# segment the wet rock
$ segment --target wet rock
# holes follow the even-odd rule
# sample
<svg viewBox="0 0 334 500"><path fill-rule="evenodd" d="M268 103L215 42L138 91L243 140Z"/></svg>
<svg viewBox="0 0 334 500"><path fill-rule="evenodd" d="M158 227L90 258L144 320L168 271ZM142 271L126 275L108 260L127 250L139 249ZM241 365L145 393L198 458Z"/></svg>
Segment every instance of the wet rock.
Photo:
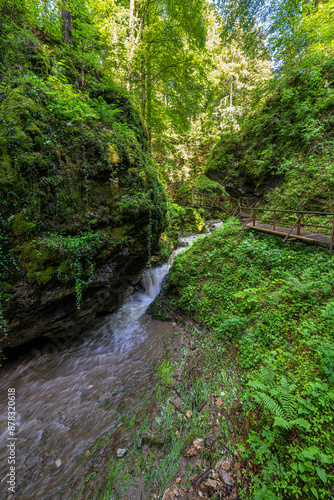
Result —
<svg viewBox="0 0 334 500"><path fill-rule="evenodd" d="M222 481L227 485L232 485L232 479L231 477L225 470L221 469L219 471L219 475Z"/></svg>
<svg viewBox="0 0 334 500"><path fill-rule="evenodd" d="M189 346L191 350L193 350L197 349L197 345L192 339L189 343Z"/></svg>
<svg viewBox="0 0 334 500"><path fill-rule="evenodd" d="M212 479L208 479L205 483L207 483L205 484L209 486L207 487L210 487L214 489L216 489L218 485L217 481L216 481Z"/></svg>
<svg viewBox="0 0 334 500"><path fill-rule="evenodd" d="M175 500L174 492L170 489L169 489L165 491L163 496L163 500Z"/></svg>
<svg viewBox="0 0 334 500"><path fill-rule="evenodd" d="M127 453L127 449L124 449L121 448L117 449L117 457L120 458L124 457Z"/></svg>
<svg viewBox="0 0 334 500"><path fill-rule="evenodd" d="M232 467L232 461L231 459L227 459L224 457L217 462L217 463L215 467L216 470L222 469L227 471L231 469Z"/></svg>

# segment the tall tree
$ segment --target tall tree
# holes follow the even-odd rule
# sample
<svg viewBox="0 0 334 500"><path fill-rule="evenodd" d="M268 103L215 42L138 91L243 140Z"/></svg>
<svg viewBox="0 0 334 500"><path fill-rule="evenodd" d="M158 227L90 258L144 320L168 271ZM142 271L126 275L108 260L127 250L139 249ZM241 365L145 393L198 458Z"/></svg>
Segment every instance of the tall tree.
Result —
<svg viewBox="0 0 334 500"><path fill-rule="evenodd" d="M62 4L61 15L63 24L62 25L62 41L67 44L71 45L73 44L72 29L72 15L71 13L68 9L69 0L62 0Z"/></svg>

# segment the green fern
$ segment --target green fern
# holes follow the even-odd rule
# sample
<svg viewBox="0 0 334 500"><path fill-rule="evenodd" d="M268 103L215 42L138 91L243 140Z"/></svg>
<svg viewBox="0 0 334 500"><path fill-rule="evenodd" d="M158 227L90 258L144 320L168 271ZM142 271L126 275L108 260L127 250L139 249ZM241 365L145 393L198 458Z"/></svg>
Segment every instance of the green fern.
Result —
<svg viewBox="0 0 334 500"><path fill-rule="evenodd" d="M285 377L282 377L281 383L281 387L279 389L279 397L280 401L285 417L289 420L293 420L297 415L297 410L296 399L294 395L295 386L289 385Z"/></svg>
<svg viewBox="0 0 334 500"><path fill-rule="evenodd" d="M272 398L266 394L262 393L258 393L260 394L257 394L257 399L260 399L263 403L266 408L274 415L278 418L284 419L285 416L283 411L278 402L277 402Z"/></svg>
<svg viewBox="0 0 334 500"><path fill-rule="evenodd" d="M301 274L300 279L289 273L285 273L286 281L286 285L294 291L298 292L304 298L309 296L314 290L318 282L312 279L312 269L307 269Z"/></svg>
<svg viewBox="0 0 334 500"><path fill-rule="evenodd" d="M272 366L269 362L267 365L261 367L261 371L262 377L264 384L271 388L273 388L275 385L276 384L274 371Z"/></svg>
<svg viewBox="0 0 334 500"><path fill-rule="evenodd" d="M311 426L307 421L301 418L297 418L298 414L298 402L300 401L295 395L296 386L289 383L285 377L282 377L280 384L277 384L273 367L269 364L261 368L261 378L254 380L248 383L254 390L254 398L260 403L275 417L273 426L288 431L295 427L302 427L308 430Z"/></svg>

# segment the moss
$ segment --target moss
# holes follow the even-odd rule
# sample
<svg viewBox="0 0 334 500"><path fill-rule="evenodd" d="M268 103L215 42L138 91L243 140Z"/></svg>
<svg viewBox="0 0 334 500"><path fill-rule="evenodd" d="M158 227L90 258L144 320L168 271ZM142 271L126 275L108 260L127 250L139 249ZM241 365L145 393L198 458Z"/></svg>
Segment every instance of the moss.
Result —
<svg viewBox="0 0 334 500"><path fill-rule="evenodd" d="M119 154L118 153L114 145L110 144L107 148L107 155L109 160L112 165L118 166L120 162Z"/></svg>
<svg viewBox="0 0 334 500"><path fill-rule="evenodd" d="M5 281L0 281L0 292L5 293L5 294L8 293L12 290L13 286L9 283Z"/></svg>
<svg viewBox="0 0 334 500"><path fill-rule="evenodd" d="M21 213L15 215L12 227L14 235L19 237L31 232L31 230L37 225L33 223L28 221L27 221L24 215L25 214L21 212Z"/></svg>
<svg viewBox="0 0 334 500"><path fill-rule="evenodd" d="M24 260L23 264L26 271L27 277L28 279L37 281L39 284L43 284L49 281L52 277L54 273L54 268L49 265L49 264L53 257L50 253L41 248L37 242L34 240L24 244L23 247L22 257Z"/></svg>
<svg viewBox="0 0 334 500"><path fill-rule="evenodd" d="M36 272L34 276L39 284L41 285L46 283L51 280L55 273L55 271L54 267L49 266L45 271L42 271Z"/></svg>

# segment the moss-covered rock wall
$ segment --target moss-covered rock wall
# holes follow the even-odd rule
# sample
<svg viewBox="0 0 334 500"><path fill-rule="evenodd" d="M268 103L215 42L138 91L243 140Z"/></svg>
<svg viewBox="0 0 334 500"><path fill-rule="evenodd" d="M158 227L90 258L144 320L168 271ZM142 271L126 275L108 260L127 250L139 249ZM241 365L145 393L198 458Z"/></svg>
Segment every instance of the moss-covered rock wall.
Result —
<svg viewBox="0 0 334 500"><path fill-rule="evenodd" d="M15 25L6 25L3 21L0 42L0 203L0 323L2 331L2 348L21 344L41 335L73 334L92 323L97 314L115 311L138 280L158 241L163 228L166 209L165 198L148 151L146 132L137 113L123 92L95 68L86 67L84 81L80 61L74 49L58 45Z"/></svg>

